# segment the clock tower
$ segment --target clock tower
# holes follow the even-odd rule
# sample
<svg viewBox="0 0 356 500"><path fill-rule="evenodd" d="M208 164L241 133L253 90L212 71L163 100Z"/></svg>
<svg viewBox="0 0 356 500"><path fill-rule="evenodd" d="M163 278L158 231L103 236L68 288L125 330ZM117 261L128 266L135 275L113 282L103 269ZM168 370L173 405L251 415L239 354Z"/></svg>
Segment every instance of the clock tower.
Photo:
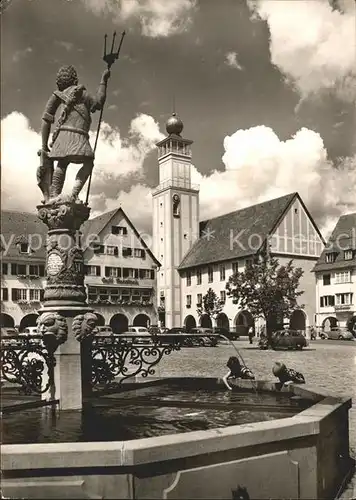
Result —
<svg viewBox="0 0 356 500"><path fill-rule="evenodd" d="M157 290L160 321L168 328L182 326L181 307L183 299L181 289L181 278L177 270L184 256L199 236L199 187L191 185L191 146L193 141L182 138L183 123L174 112L166 124L167 137L158 143L159 184L152 193L153 203L153 251L161 266L157 274Z"/></svg>

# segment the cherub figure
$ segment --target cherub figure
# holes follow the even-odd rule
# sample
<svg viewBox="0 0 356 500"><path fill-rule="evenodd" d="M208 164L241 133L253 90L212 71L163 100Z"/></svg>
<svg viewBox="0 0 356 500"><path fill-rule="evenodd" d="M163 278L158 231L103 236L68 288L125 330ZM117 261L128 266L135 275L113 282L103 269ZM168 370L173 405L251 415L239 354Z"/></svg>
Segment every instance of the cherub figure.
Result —
<svg viewBox="0 0 356 500"><path fill-rule="evenodd" d="M229 358L226 366L230 369L222 379L226 387L230 390L233 390L228 381L232 379L247 379L254 380L255 376L249 368L245 366L241 365L240 361L235 355Z"/></svg>
<svg viewBox="0 0 356 500"><path fill-rule="evenodd" d="M273 374L278 378L280 382L286 386L293 383L300 384L304 384L305 380L304 375L300 372L298 372L293 369L287 368L285 364L280 362L276 362L272 369Z"/></svg>
<svg viewBox="0 0 356 500"><path fill-rule="evenodd" d="M106 93L107 83L111 73L108 69L104 71L96 96L91 96L83 85L79 85L77 73L73 66L63 66L58 70L56 82L58 90L54 91L47 104L42 119L42 134L41 165L38 170L37 175L38 184L44 195L46 202L64 201L61 195L68 165L72 163L83 165L78 172L72 192L68 201L75 201L90 175L94 161L94 153L89 141L89 131L91 123L91 113L102 109L106 99ZM49 149L48 144L51 127L55 120L55 113L61 107L61 113L54 131ZM53 171L53 163L56 159L57 164Z"/></svg>

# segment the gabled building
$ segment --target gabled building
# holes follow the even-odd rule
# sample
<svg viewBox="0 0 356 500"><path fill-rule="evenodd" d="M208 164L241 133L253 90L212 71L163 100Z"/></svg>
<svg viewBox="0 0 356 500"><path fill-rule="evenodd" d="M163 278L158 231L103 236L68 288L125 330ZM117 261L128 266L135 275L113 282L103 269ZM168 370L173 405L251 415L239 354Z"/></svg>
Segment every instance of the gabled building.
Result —
<svg viewBox="0 0 356 500"><path fill-rule="evenodd" d="M129 325L145 326L149 324L157 324L156 270L159 263L121 207L89 220L82 227L82 241L86 274L85 279L89 305L98 316L100 325L110 325L116 333L124 332ZM33 214L17 212L2 211L2 237L1 312L0 321L2 326L18 326L22 332L26 326L36 326L37 311L41 306L45 284L45 275L47 227Z"/></svg>
<svg viewBox="0 0 356 500"><path fill-rule="evenodd" d="M333 327L338 326L345 327L350 317L356 315L356 213L352 213L340 217L324 249L313 270L316 277L316 326L327 330Z"/></svg>
<svg viewBox="0 0 356 500"><path fill-rule="evenodd" d="M167 123L167 137L157 144L159 152L159 184L153 193L153 232L154 252L162 264L158 276L159 305L161 309L160 320L170 327L186 325L190 328L200 325L205 327L218 326L230 329L253 326L257 330L259 326L248 310L242 311L226 297L225 286L228 279L236 270L243 270L247 261L269 242L270 252L283 264L293 259L295 265L305 271L300 283L300 289L305 291L299 302L305 305L305 309L296 311L290 321L291 328L303 330L315 321L315 279L312 271L323 249L324 242L319 230L307 208L298 194L294 193L205 221L199 222L199 188L191 183L191 141L182 138L183 123L174 115ZM208 316L197 316L197 307L210 287L226 305L214 325Z"/></svg>
<svg viewBox="0 0 356 500"><path fill-rule="evenodd" d="M84 251L84 256L88 304L93 307L101 325L107 324L111 326L114 332L119 333L126 331L129 325L144 326L157 323L156 271L160 264L121 207L89 220L83 226L82 244Z"/></svg>

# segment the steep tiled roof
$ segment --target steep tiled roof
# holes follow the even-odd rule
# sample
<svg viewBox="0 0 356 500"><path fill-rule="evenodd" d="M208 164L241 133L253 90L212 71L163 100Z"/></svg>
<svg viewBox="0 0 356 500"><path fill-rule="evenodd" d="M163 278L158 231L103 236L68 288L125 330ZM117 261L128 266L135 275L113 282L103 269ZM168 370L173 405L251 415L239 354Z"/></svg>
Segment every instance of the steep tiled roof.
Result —
<svg viewBox="0 0 356 500"><path fill-rule="evenodd" d="M324 249L313 270L314 272L319 271L323 271L352 268L356 268L356 213L341 216L334 229ZM335 252L336 257L334 263L326 263L326 253ZM353 260L344 260L344 250L348 249L353 250Z"/></svg>
<svg viewBox="0 0 356 500"><path fill-rule="evenodd" d="M85 222L81 227L83 246L83 250L85 250L90 242L89 235L100 235L101 232L115 215L119 212L120 208L119 208L106 212Z"/></svg>
<svg viewBox="0 0 356 500"><path fill-rule="evenodd" d="M232 259L254 254L258 250L257 246L258 240L262 244L266 238L274 229L285 213L292 202L299 195L296 193L292 193L285 196L226 214L200 223L200 237L193 245L181 262L179 269L184 269L199 265ZM239 233L238 243L231 244L232 239L238 236Z"/></svg>
<svg viewBox="0 0 356 500"><path fill-rule="evenodd" d="M147 245L129 218L121 207L113 210L105 213L92 219L90 219L84 223L81 230L83 235L82 237L83 245L83 249L86 249L91 240L88 236L93 235L100 237L100 233L113 218L117 214L121 212L124 218L127 222L141 243L155 263L160 267L161 265Z"/></svg>
<svg viewBox="0 0 356 500"><path fill-rule="evenodd" d="M11 259L15 261L29 261L45 260L46 254L45 250L47 234L47 226L39 220L35 214L29 213L3 210L1 213L1 220L2 248L1 257L5 260ZM20 254L17 244L21 240L23 242L29 242L32 240L35 251L30 254ZM8 250L7 247L10 242Z"/></svg>

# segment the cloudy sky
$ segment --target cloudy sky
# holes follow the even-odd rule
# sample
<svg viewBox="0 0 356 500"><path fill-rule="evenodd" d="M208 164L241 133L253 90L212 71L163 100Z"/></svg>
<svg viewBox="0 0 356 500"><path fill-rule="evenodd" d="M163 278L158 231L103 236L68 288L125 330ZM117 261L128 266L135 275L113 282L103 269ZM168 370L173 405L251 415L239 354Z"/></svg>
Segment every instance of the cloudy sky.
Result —
<svg viewBox="0 0 356 500"><path fill-rule="evenodd" d="M102 59L104 33L127 31L120 59L112 69L102 129L98 147L90 201L94 214L121 205L141 230L151 229L151 206L150 189L158 183L157 153L154 144L165 134L165 123L174 106L184 123L183 136L193 140L193 181L200 184L201 214L204 219L294 191L299 192L317 221L326 232L340 214L356 211L356 65L355 2L351 0L37 0L8 0L2 3L2 128L2 208L34 211L42 196L36 185L37 151L41 144L39 133L44 106L55 87L55 74L62 64L76 65L82 83L91 91L95 91L105 65ZM98 118L95 114L92 127L94 135ZM77 166L70 168L70 177L76 174Z"/></svg>

